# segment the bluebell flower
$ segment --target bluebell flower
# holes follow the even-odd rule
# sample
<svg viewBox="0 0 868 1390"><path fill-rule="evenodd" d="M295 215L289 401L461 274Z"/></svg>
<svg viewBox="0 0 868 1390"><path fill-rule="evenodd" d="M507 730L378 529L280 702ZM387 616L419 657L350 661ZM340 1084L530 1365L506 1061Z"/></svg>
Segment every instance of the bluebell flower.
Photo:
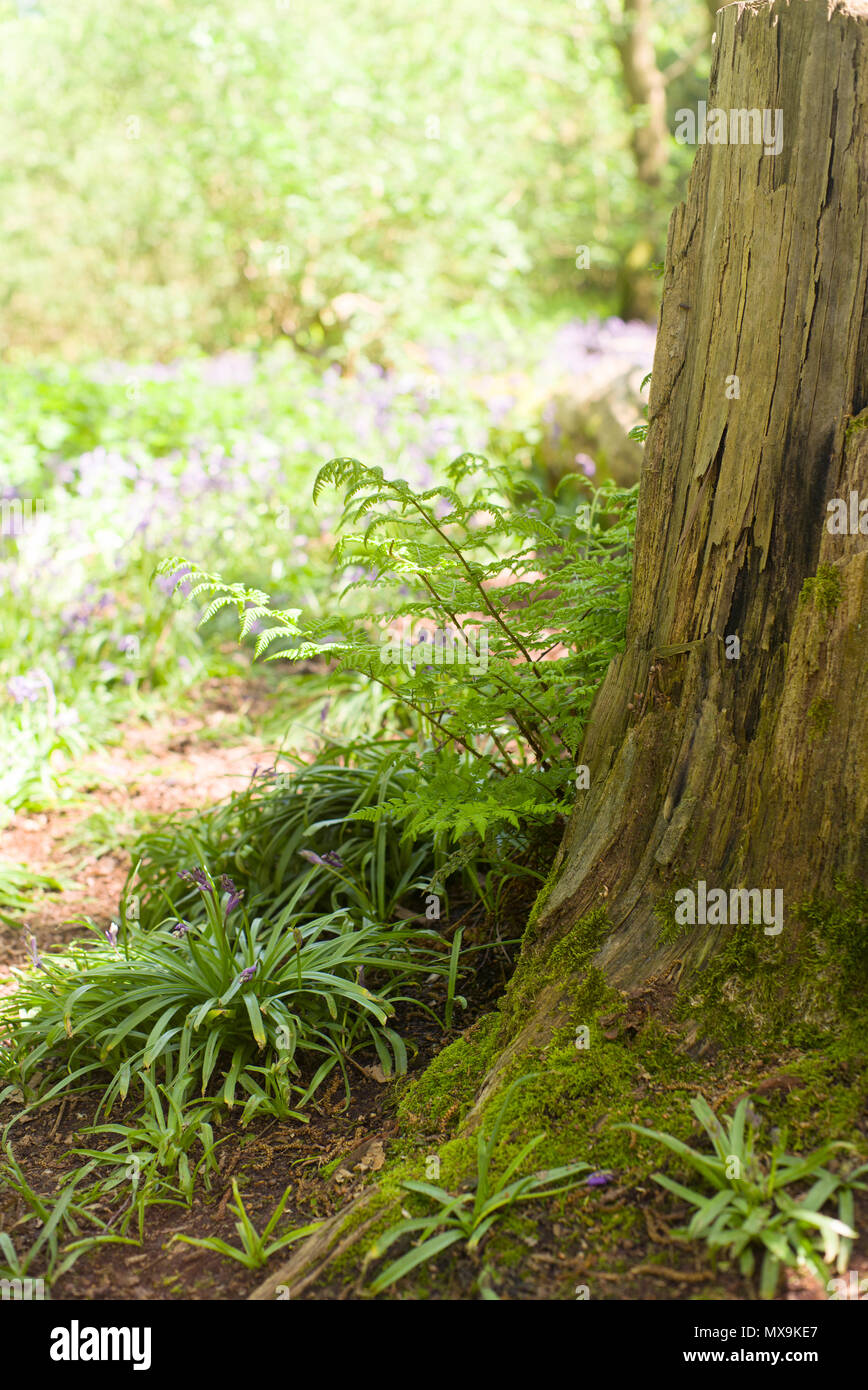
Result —
<svg viewBox="0 0 868 1390"><path fill-rule="evenodd" d="M204 869L200 868L192 870L182 870L178 871L178 877L186 881L191 882L204 893L209 892L214 892L213 887Z"/></svg>
<svg viewBox="0 0 868 1390"><path fill-rule="evenodd" d="M598 1171L590 1174L585 1181L585 1185L592 1187L601 1187L607 1185L615 1179L615 1174L607 1171Z"/></svg>
<svg viewBox="0 0 868 1390"><path fill-rule="evenodd" d="M44 688L43 682L26 675L12 677L7 683L7 690L14 701L19 704L36 700Z"/></svg>
<svg viewBox="0 0 868 1390"><path fill-rule="evenodd" d="M158 586L164 594L171 595L179 584L182 593L185 597L189 596L192 586L186 577L191 571L191 566L182 566L171 575L158 575L156 581Z"/></svg>
<svg viewBox="0 0 868 1390"><path fill-rule="evenodd" d="M329 851L325 854L321 856L313 851L309 850L303 850L298 853L313 865L330 867L340 869L344 867L343 861L337 853L333 851Z"/></svg>
<svg viewBox="0 0 868 1390"><path fill-rule="evenodd" d="M26 945L28 953L34 966L47 972L47 969L38 953L36 936L30 933L27 938Z"/></svg>
<svg viewBox="0 0 868 1390"><path fill-rule="evenodd" d="M229 894L228 900L225 909L225 916L228 917L233 910L237 907L244 895L243 890L238 890L230 876L224 874L221 877L221 888L223 892Z"/></svg>

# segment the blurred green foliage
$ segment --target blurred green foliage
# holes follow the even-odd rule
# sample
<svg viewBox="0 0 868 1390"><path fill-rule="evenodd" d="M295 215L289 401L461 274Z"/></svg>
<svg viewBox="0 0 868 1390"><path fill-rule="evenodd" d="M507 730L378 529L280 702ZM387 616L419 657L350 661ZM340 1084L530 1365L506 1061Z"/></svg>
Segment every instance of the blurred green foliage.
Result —
<svg viewBox="0 0 868 1390"><path fill-rule="evenodd" d="M624 265L659 260L669 212L691 156L671 140L670 169L657 191L638 183L629 145L636 114L626 101L609 7L552 0L480 8L468 0L443 0L429 12L382 0L128 0L121 6L101 0L0 0L0 146L5 152L0 234L0 286L5 354L164 359L194 346L207 352L289 336L304 349L380 352L390 337L425 338L434 322L497 330L498 322L585 297L585 307L622 310ZM657 16L654 35L661 63L686 52L708 21L700 0L681 0ZM703 94L693 66L668 92L673 102ZM590 267L576 271L576 246L590 247Z"/></svg>
<svg viewBox="0 0 868 1390"><path fill-rule="evenodd" d="M424 483L467 448L507 461L518 471L533 470L540 433L516 396L514 426L499 440L486 397L468 389L467 351L440 354L436 378L429 368L386 373L363 359L349 376L278 344L262 356L233 354L125 375L127 367L0 366L4 410L0 415L0 735L6 755L0 774L0 828L12 810L45 807L75 792L75 766L87 748L98 747L124 720L195 695L203 680L246 672L249 655L234 649L232 620L219 617L197 632L197 613L151 576L166 554L189 554L234 582L268 585L278 604L302 607L315 620L333 611L343 581L331 558L340 504L330 495L313 508L310 484L326 458L361 449L403 475ZM343 737L388 717L376 688L325 689L325 680L310 674L281 695L282 725L271 730L291 748L320 735ZM525 338L521 351L528 370L540 345ZM436 398L425 393L431 379L438 385Z"/></svg>

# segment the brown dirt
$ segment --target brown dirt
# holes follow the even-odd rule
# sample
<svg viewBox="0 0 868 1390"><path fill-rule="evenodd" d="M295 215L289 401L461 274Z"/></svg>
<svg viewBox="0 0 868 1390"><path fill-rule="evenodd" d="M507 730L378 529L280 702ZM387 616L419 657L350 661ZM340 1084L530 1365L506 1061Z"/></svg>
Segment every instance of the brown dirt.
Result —
<svg viewBox="0 0 868 1390"><path fill-rule="evenodd" d="M220 1174L213 1179L211 1193L198 1189L193 1206L150 1206L146 1212L144 1238L140 1247L109 1245L81 1258L55 1285L54 1296L66 1299L243 1299L264 1278L264 1270L249 1270L221 1255L171 1240L176 1233L205 1237L217 1236L238 1247L232 1203L231 1177L237 1177L244 1204L256 1228L262 1230L289 1183L293 1189L280 1230L286 1230L329 1215L356 1191L381 1156L358 1152L366 1140L379 1140L384 1154L391 1140L392 1123L383 1103L384 1086L359 1078L349 1110L343 1111L343 1090L336 1087L311 1113L310 1124L265 1119L242 1131L230 1121L218 1128ZM26 1115L10 1132L15 1155L33 1187L42 1194L56 1194L61 1176L85 1161L69 1151L77 1145L100 1146L81 1132L95 1121L96 1097L75 1097ZM0 1188L0 1226L15 1236L14 1223L26 1213L11 1193ZM98 1202L93 1209L117 1228L119 1208ZM23 1249L31 1242L34 1226L19 1227ZM0 1124L8 1123L15 1110L8 1104L0 1106ZM321 1178L322 1168L342 1157L335 1174ZM137 1236L135 1223L127 1234Z"/></svg>
<svg viewBox="0 0 868 1390"><path fill-rule="evenodd" d="M198 1190L193 1206L153 1206L148 1209L142 1246L107 1246L83 1257L55 1285L54 1296L68 1300L244 1300L291 1252L291 1246L273 1256L267 1268L251 1270L216 1253L171 1240L175 1234L219 1238L236 1247L240 1244L230 1206L232 1177L237 1178L247 1212L258 1230L263 1228L288 1184L293 1187L280 1232L329 1216L370 1184L394 1144L393 1087L360 1078L347 1111L337 1084L310 1113L310 1124L263 1119L242 1132L230 1120L221 1129L220 1171L208 1193ZM501 1299L520 1301L575 1300L585 1285L593 1301L749 1300L750 1288L732 1271L715 1273L698 1249L672 1237L673 1202L651 1183L574 1193L558 1221L535 1210L535 1232L513 1238L520 1257L511 1266L498 1266L495 1287ZM81 1132L94 1121L95 1099L75 1097L27 1115L10 1131L15 1155L34 1187L42 1194L55 1195L63 1174L82 1161L69 1151L77 1145L100 1146ZM427 1297L436 1300L472 1299L484 1260L450 1252L429 1267L435 1278ZM634 1225L603 1250L597 1236L599 1218L615 1210L642 1213L642 1225ZM827 1297L822 1285L811 1276L790 1274L778 1301L819 1301ZM296 1296L301 1299L340 1300L359 1296L359 1288L330 1276ZM12 1194L0 1188L0 1226L15 1236L14 1223L25 1214ZM868 1240L857 1245L853 1267L861 1278L868 1276ZM98 1215L118 1225L118 1208L97 1203ZM430 1032L416 1065L422 1066L438 1044ZM0 1125L12 1119L13 1107L0 1104ZM399 1285L381 1297L403 1299L409 1293ZM35 1230L28 1222L24 1241L25 1247Z"/></svg>
<svg viewBox="0 0 868 1390"><path fill-rule="evenodd" d="M240 679L229 682L209 682L198 691L194 710L164 710L157 719L134 721L120 728L118 745L84 755L77 767L84 793L80 802L41 813L19 813L0 833L0 862L20 864L69 882L63 892L41 893L31 910L21 915L21 927L0 923L0 968L25 961L24 932L34 931L42 948L64 943L83 932L74 919L89 915L101 927L117 917L122 888L130 867L129 855L122 845L140 819L207 806L246 786L255 766L273 762L274 749L254 736L222 743L220 730L248 714L254 719L267 708L268 696L263 688ZM100 809L114 814L110 847L69 844L75 830ZM9 989L0 982L0 994Z"/></svg>

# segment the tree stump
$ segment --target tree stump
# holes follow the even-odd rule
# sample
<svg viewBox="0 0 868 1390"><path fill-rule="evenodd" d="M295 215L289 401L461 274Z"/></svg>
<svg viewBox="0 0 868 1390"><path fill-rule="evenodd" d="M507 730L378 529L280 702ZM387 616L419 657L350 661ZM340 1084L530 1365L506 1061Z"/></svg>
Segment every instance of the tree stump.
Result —
<svg viewBox="0 0 868 1390"><path fill-rule="evenodd" d="M855 0L731 4L719 12L708 108L725 111L727 132L751 133L739 112L781 112L782 148L767 154L762 143L705 143L698 148L686 199L670 221L660 326L651 385L648 435L641 477L632 602L625 653L611 667L594 705L579 761L590 768L590 788L579 796L558 857L556 882L538 916L536 950L604 902L614 929L596 959L614 985L631 987L679 961L687 970L702 964L727 936L728 926L696 927L687 945L661 945L654 905L674 884L782 889L787 930L798 899L828 891L838 875L853 879L868 862L868 777L864 741L868 718L868 193L868 6ZM865 526L832 532L835 498Z"/></svg>

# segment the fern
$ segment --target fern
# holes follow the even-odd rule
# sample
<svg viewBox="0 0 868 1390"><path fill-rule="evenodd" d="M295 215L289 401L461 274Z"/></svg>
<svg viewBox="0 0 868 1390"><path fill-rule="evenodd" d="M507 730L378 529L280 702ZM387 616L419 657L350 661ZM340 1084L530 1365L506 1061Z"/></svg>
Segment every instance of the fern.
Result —
<svg viewBox="0 0 868 1390"><path fill-rule="evenodd" d="M275 607L266 594L200 571L186 559L171 556L158 567L161 574L183 573L190 597L209 596L201 622L234 605L242 640L255 633L255 657L296 661L327 657L335 677L347 672L381 685L408 708L425 734L416 785L403 796L359 814L404 819L408 833L485 834L489 827L550 820L566 809L565 795L594 693L623 640L629 598L636 491L606 485L581 504L579 526L563 503L564 486L551 498L530 479L468 453L449 464L444 483L422 492L352 458L334 459L321 469L314 486L315 501L328 486L345 494L334 561L345 580L333 611L323 620L304 620L300 609Z"/></svg>

